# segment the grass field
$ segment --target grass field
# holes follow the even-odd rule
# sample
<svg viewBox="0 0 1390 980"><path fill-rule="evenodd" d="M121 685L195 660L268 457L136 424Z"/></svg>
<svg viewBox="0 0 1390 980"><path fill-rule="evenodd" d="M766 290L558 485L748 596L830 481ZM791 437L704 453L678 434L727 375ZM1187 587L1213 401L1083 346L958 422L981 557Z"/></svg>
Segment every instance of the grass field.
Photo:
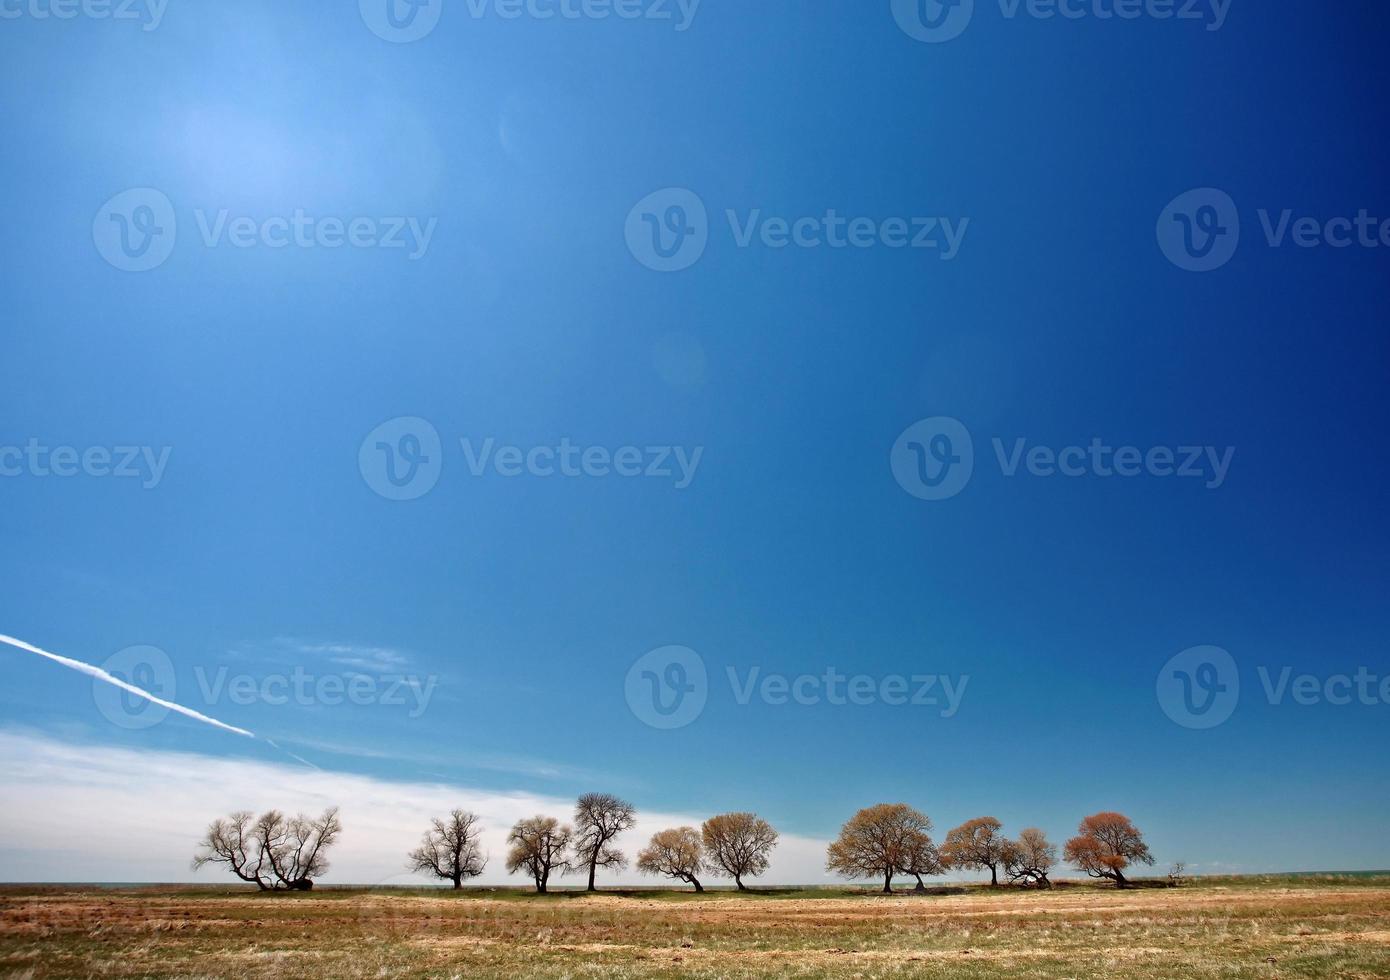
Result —
<svg viewBox="0 0 1390 980"><path fill-rule="evenodd" d="M464 891L324 889L311 894L275 895L184 887L106 889L69 886L0 887L0 977L394 977L750 977L858 978L891 977L1161 978L1390 977L1390 876L1304 875L1194 880L1180 888L1138 888L1122 891L1076 883L1049 891L975 888L938 889L935 894L885 897L849 889L774 891L759 894L616 891L589 896L569 892L540 897L513 890Z"/></svg>

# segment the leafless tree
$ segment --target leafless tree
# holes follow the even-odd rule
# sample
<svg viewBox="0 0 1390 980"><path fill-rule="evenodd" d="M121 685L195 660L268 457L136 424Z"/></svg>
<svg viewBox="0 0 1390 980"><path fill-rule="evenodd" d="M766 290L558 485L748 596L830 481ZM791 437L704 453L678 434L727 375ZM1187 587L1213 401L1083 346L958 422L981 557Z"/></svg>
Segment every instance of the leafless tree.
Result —
<svg viewBox="0 0 1390 980"><path fill-rule="evenodd" d="M512 828L508 836L509 849L506 863L509 874L524 871L533 879L538 893L546 893L551 873L563 873L571 868L568 855L573 835L572 829L567 825L562 825L553 817L537 816L519 821Z"/></svg>
<svg viewBox="0 0 1390 980"><path fill-rule="evenodd" d="M859 811L843 827L837 839L828 846L826 868L850 879L882 878L884 882L883 893L892 894L892 877L909 865L920 866L924 839L929 845L930 822L926 816L908 805L900 804L879 804Z"/></svg>
<svg viewBox="0 0 1390 980"><path fill-rule="evenodd" d="M648 846L638 853L637 868L645 874L662 875L684 881L692 885L696 892L704 892L703 887L697 876L705 871L705 863L701 834L689 826L661 831L653 835Z"/></svg>
<svg viewBox="0 0 1390 980"><path fill-rule="evenodd" d="M635 810L632 804L608 794L584 794L576 801L574 845L576 866L588 868L588 891L596 891L596 872L599 867L620 870L628 865L624 854L610 843L620 834L635 824Z"/></svg>
<svg viewBox="0 0 1390 980"><path fill-rule="evenodd" d="M1178 861L1172 864L1168 874L1168 878L1170 887L1180 887L1186 883L1187 878L1185 862Z"/></svg>
<svg viewBox="0 0 1390 980"><path fill-rule="evenodd" d="M757 877L766 871L770 862L770 853L778 841L778 832L766 821L752 813L741 812L718 815L705 821L701 832L709 869L712 873L733 878L739 891L748 891L743 881L744 877Z"/></svg>
<svg viewBox="0 0 1390 980"><path fill-rule="evenodd" d="M288 818L275 809L253 819L251 812L239 811L226 820L216 820L210 826L193 861L194 869L210 864L224 864L242 880L255 883L263 890L308 890L328 869L327 852L336 841L342 830L337 807L326 810L318 819L300 815Z"/></svg>
<svg viewBox="0 0 1390 980"><path fill-rule="evenodd" d="M253 831L253 814L249 811L236 811L226 819L218 818L212 822L199 846L202 850L193 858L192 867L196 870L210 864L224 864L236 876L246 882L256 884L260 890L272 890L275 882L266 865L266 856Z"/></svg>
<svg viewBox="0 0 1390 980"><path fill-rule="evenodd" d="M971 820L949 831L941 848L941 858L950 868L987 869L991 872L991 886L998 886L998 869L1008 855L1011 844L1001 833L1002 825L996 818L987 816Z"/></svg>
<svg viewBox="0 0 1390 980"><path fill-rule="evenodd" d="M1052 887L1048 877L1057 860L1057 849L1048 840L1044 832L1037 828L1026 828L1019 836L1018 841L1009 841L1004 849L1003 864L1006 874L1015 882L1034 883L1042 887Z"/></svg>
<svg viewBox="0 0 1390 980"><path fill-rule="evenodd" d="M420 845L409 856L412 871L423 872L451 882L455 890L461 889L463 880L481 875L488 859L481 853L479 818L471 812L454 809L445 820L433 818L431 829L424 834Z"/></svg>

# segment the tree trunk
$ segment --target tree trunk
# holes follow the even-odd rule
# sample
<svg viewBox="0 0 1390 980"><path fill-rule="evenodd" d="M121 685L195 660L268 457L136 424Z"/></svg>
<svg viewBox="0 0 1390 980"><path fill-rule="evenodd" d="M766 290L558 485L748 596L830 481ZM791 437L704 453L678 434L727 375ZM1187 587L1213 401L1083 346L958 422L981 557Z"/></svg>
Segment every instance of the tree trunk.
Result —
<svg viewBox="0 0 1390 980"><path fill-rule="evenodd" d="M736 886L738 891L743 892L749 891L748 889L743 883L740 876L735 875Z"/></svg>
<svg viewBox="0 0 1390 980"><path fill-rule="evenodd" d="M1117 868L1113 873L1118 888L1124 888L1128 883L1122 871Z"/></svg>
<svg viewBox="0 0 1390 980"><path fill-rule="evenodd" d="M590 863L588 880L587 891L592 892L596 891L596 859Z"/></svg>
<svg viewBox="0 0 1390 980"><path fill-rule="evenodd" d="M991 875L991 887L998 887L997 874L997 865L990 865Z"/></svg>
<svg viewBox="0 0 1390 980"><path fill-rule="evenodd" d="M693 885L696 892L700 893L704 891L704 889L700 882L693 876L689 879Z"/></svg>
<svg viewBox="0 0 1390 980"><path fill-rule="evenodd" d="M454 890L461 890L462 885L461 882L461 876L455 875L452 879L452 885Z"/></svg>
<svg viewBox="0 0 1390 980"><path fill-rule="evenodd" d="M885 872L885 882L883 890L883 894L892 894L891 884L892 878L892 871L890 870Z"/></svg>
<svg viewBox="0 0 1390 980"><path fill-rule="evenodd" d="M914 891L921 893L923 893L927 890L920 874L916 874L916 884Z"/></svg>

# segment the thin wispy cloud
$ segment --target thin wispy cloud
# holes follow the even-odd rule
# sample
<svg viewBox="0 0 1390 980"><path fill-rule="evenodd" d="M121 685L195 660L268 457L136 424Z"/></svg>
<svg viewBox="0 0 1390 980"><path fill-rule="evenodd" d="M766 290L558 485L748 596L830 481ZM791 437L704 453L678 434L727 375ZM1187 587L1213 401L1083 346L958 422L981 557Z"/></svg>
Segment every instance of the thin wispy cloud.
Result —
<svg viewBox="0 0 1390 980"><path fill-rule="evenodd" d="M322 659L341 667L355 669L376 674L382 674L401 671L412 663L412 658L404 652L390 647L333 642L318 642L289 637L276 637L274 642L282 651L301 657L312 657Z"/></svg>
<svg viewBox="0 0 1390 980"><path fill-rule="evenodd" d="M102 668L48 651L13 637L0 634L0 643L42 657L142 698L154 704L199 722L245 737L256 738L253 732L225 723L195 710L163 698L113 675Z"/></svg>
<svg viewBox="0 0 1390 980"><path fill-rule="evenodd" d="M390 761L465 771L486 771L558 781L611 783L615 780L609 775L559 762L518 756L471 752L463 756L401 751L312 737L277 735L277 741L282 745L292 746L301 751L319 752L334 756L379 761Z"/></svg>

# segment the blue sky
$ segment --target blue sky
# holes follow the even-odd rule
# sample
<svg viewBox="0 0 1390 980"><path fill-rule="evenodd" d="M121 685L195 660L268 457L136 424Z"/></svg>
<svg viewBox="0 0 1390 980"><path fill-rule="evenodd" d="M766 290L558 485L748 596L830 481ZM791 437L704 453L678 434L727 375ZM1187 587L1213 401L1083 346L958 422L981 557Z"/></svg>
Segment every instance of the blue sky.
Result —
<svg viewBox="0 0 1390 980"><path fill-rule="evenodd" d="M1124 809L1148 834L1158 857L1216 871L1390 867L1384 835L1328 831L1385 824L1388 703L1270 703L1259 674L1386 675L1386 248L1270 245L1259 216L1390 218L1379 116L1390 81L1376 46L1390 16L1378 7L1233 2L1218 30L1199 20L1040 19L984 0L959 38L924 44L899 29L889 3L701 2L689 21L508 17L452 2L427 37L398 45L373 34L355 4L196 6L171 0L153 30L124 19L38 17L27 1L0 25L0 194L5 211L0 447L169 448L159 479L48 475L15 453L0 483L0 631L94 665L133 645L165 651L179 702L275 741L247 740L176 715L145 729L111 723L89 677L5 647L0 730L36 757L8 767L9 791L63 783L63 749L287 768L299 757L342 777L562 799L604 788L666 815L755 809L806 840L828 839L857 806L903 798L946 828L984 812L1064 839L1087 812ZM992 443L1233 449L1224 480L1005 475ZM969 677L956 712L893 704L739 704L727 674L821 675L832 667L847 675ZM945 220L965 229L957 255L926 248L740 247L733 221L826 215ZM462 441L499 446L702 450L691 478L472 474ZM432 229L426 249L249 246L202 234L225 218L411 219ZM1239 208L1241 245L1221 269L1194 274L1165 259L1154 226L1178 194L1211 186ZM1229 650L1241 683L1240 703L1226 723L1201 731L1171 721L1155 686L1170 657L1201 644ZM674 731L645 725L624 691L634 661L670 644L696 651L710 679L700 716ZM686 188L706 207L706 250L688 269L654 272L624 241L633 206L663 188ZM909 425L955 418L974 439L974 476L950 499L919 500L894 479L894 446ZM429 692L427 705L240 702L202 689L221 670L260 681L300 670ZM385 499L358 463L369 432L396 418L423 418L441 438L436 486L412 501ZM103 203L131 188L154 188L171 203L178 239L158 268L125 272L102 256ZM67 791L6 808L10 831L63 820ZM207 787L185 836L238 801ZM0 877L33 877L17 854L0 847ZM53 852L52 877L80 875L80 860ZM164 875L135 859L123 877Z"/></svg>

